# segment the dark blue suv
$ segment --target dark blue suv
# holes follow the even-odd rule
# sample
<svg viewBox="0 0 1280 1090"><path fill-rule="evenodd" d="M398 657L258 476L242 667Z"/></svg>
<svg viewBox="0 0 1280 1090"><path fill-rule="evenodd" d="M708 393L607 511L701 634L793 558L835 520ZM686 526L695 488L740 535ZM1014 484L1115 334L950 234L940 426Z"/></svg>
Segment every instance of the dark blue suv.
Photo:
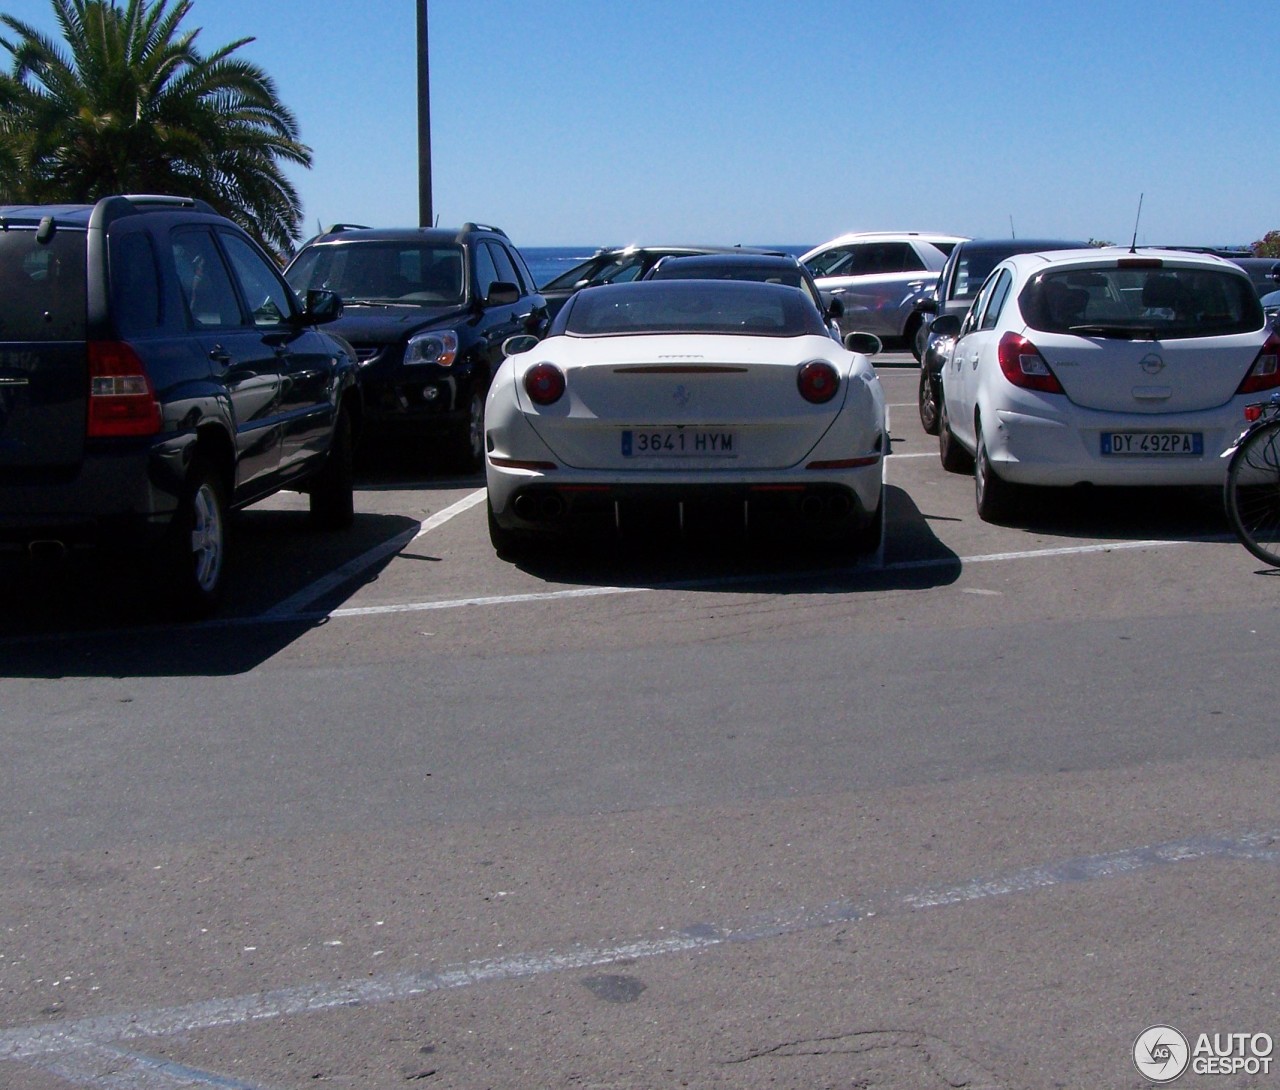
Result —
<svg viewBox="0 0 1280 1090"><path fill-rule="evenodd" d="M342 300L330 293L312 293L302 304L266 255L245 232L203 202L179 197L112 196L91 205L0 206L0 548L52 556L83 545L152 546L150 572L171 611L190 618L213 610L222 587L228 514L285 487L309 493L313 521L328 528L348 525L353 518L352 444L362 418L355 354L347 343L314 327L339 316Z"/></svg>

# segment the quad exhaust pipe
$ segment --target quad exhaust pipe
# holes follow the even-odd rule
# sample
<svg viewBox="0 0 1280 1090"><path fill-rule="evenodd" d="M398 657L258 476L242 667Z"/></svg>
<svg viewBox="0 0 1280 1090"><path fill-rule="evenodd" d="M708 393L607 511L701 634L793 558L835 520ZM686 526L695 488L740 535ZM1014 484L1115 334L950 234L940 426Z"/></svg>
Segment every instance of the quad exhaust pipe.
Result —
<svg viewBox="0 0 1280 1090"><path fill-rule="evenodd" d="M828 495L812 494L806 495L800 502L800 512L805 519L812 522L829 521L837 521L845 518L852 512L852 500L843 493L833 493Z"/></svg>
<svg viewBox="0 0 1280 1090"><path fill-rule="evenodd" d="M555 521L565 514L565 502L559 494L553 492L537 493L524 492L517 496L514 501L514 509L517 516L526 522Z"/></svg>
<svg viewBox="0 0 1280 1090"><path fill-rule="evenodd" d="M67 555L67 547L63 541L54 539L41 539L28 542L28 555L32 560L42 563L52 563L60 561Z"/></svg>

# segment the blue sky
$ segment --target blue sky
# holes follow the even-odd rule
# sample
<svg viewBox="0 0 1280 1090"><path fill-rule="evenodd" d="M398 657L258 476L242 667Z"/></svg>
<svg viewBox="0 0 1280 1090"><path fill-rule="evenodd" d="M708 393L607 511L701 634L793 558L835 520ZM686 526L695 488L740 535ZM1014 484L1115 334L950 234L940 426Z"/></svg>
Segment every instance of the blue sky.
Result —
<svg viewBox="0 0 1280 1090"><path fill-rule="evenodd" d="M501 225L520 246L682 242L815 245L844 231L918 229L973 236L1068 236L1128 242L1143 193L1139 241L1197 244L1249 243L1280 226L1277 184L1280 150L1270 109L1280 5L1276 0L1012 0L429 0L434 208L443 225L472 220ZM241 37L255 37L240 53L270 71L314 153L314 168L292 174L305 203L307 231L338 220L391 226L417 222L416 4L414 0L195 0L190 18L206 52ZM55 31L48 0L0 0L0 11Z"/></svg>

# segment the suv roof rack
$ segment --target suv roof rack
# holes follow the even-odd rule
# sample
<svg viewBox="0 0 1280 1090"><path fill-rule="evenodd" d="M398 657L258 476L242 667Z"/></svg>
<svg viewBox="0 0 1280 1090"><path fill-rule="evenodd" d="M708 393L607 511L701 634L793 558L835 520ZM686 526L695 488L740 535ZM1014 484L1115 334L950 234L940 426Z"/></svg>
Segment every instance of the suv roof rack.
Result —
<svg viewBox="0 0 1280 1090"><path fill-rule="evenodd" d="M93 204L89 224L90 228L103 227L124 216L148 212L186 210L211 215L220 215L208 202L198 198L166 194L125 194L105 197Z"/></svg>
<svg viewBox="0 0 1280 1090"><path fill-rule="evenodd" d="M371 229L368 225L353 223L340 222L331 225L322 231L322 234L335 234L350 230L367 230Z"/></svg>
<svg viewBox="0 0 1280 1090"><path fill-rule="evenodd" d="M496 234L506 238L508 237L502 229L494 226L470 222L465 222L458 234L459 239L465 235L477 231L484 231Z"/></svg>

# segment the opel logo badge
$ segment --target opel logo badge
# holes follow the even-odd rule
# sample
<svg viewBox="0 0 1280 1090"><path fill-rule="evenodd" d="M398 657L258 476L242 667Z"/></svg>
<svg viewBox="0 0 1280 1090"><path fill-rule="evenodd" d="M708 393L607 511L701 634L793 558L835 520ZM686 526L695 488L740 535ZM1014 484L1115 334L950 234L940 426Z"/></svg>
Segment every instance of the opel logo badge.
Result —
<svg viewBox="0 0 1280 1090"><path fill-rule="evenodd" d="M1148 375L1155 375L1161 372L1165 368L1165 363L1161 357L1155 353L1149 353L1140 362L1141 369Z"/></svg>

